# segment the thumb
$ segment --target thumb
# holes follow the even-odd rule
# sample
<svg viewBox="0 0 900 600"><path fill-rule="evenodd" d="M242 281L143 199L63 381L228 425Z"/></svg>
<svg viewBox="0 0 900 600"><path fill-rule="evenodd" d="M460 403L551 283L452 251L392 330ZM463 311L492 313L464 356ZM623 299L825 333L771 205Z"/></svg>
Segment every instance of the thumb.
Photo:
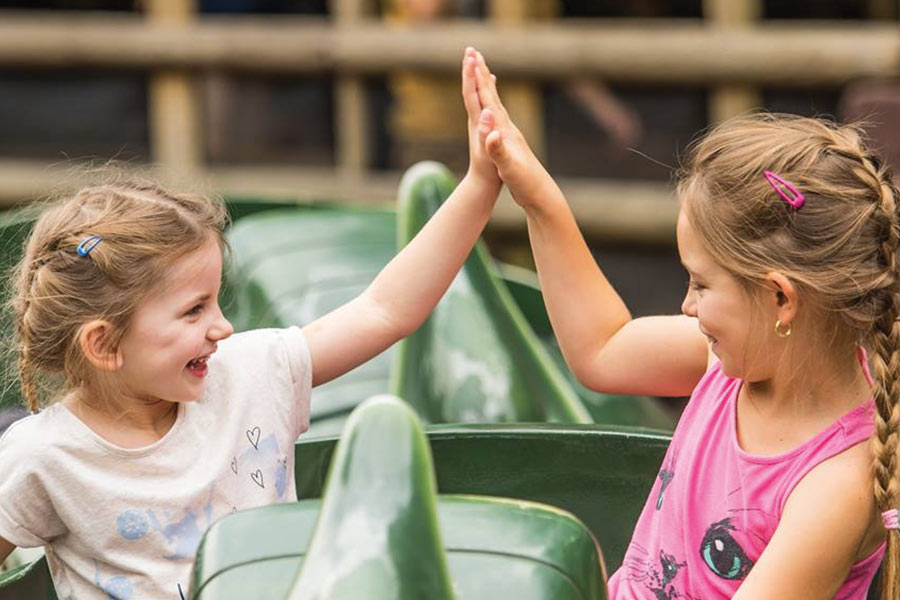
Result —
<svg viewBox="0 0 900 600"><path fill-rule="evenodd" d="M493 130L485 137L485 147L488 154L494 162L502 160L506 157L506 148L499 130Z"/></svg>

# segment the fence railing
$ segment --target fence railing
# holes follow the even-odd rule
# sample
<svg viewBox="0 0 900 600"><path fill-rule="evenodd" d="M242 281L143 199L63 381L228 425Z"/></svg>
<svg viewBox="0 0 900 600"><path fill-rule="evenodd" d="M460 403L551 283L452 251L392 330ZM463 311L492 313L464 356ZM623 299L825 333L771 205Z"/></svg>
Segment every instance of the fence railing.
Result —
<svg viewBox="0 0 900 600"><path fill-rule="evenodd" d="M159 175L197 178L224 192L240 190L298 196L302 191L355 201L389 198L399 176L369 172L366 107L361 77L404 69L456 73L463 47L474 44L488 56L493 69L509 80L560 80L592 74L611 82L710 86L711 120L719 120L758 104L757 86L836 86L861 78L900 77L900 30L895 23L752 22L756 1L705 0L709 20L602 20L507 24L503 21L451 21L428 27L399 27L366 17L358 0L334 2L333 18L210 17L193 14L190 0L150 0L146 16L97 13L73 14L21 11L0 12L0 68L59 69L86 68L146 71L150 77L150 121L152 157ZM333 171L258 167L217 169L204 166L194 76L209 70L281 74L335 73L336 79L335 141L337 166ZM666 185L562 181L581 223L589 230L621 239L670 240L676 209ZM0 202L8 203L44 193L53 182L64 186L65 174L57 168L36 162L0 161ZM493 225L519 228L523 220L507 199L497 211Z"/></svg>

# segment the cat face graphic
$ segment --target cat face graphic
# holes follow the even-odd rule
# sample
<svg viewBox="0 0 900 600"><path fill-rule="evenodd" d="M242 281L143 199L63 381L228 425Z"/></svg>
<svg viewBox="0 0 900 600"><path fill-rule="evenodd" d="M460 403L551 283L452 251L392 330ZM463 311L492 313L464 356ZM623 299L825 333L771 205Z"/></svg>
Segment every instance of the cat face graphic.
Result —
<svg viewBox="0 0 900 600"><path fill-rule="evenodd" d="M754 564L748 557L745 551L732 535L736 530L729 517L713 524L708 528L700 545L699 552L706 566L719 577L730 580L743 580Z"/></svg>

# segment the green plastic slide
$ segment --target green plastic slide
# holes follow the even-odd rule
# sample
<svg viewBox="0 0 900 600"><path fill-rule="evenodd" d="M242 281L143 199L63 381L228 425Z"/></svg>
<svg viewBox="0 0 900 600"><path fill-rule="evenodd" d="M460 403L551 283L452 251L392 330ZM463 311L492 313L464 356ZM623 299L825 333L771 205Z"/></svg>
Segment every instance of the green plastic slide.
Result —
<svg viewBox="0 0 900 600"><path fill-rule="evenodd" d="M525 600L550 598L588 600L605 598L605 577L599 551L589 531L566 511L535 503L474 496L437 496L428 444L415 413L399 399L383 397L364 402L352 415L336 449L329 472L326 498L238 513L216 523L205 536L196 561L190 596L193 600L267 598L293 600L401 600L425 598L438 600L487 598Z"/></svg>

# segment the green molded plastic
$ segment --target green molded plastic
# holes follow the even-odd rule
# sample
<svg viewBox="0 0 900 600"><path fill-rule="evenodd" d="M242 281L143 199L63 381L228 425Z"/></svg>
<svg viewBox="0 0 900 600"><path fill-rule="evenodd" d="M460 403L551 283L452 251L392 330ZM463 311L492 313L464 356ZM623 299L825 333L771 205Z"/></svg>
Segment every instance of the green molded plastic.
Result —
<svg viewBox="0 0 900 600"><path fill-rule="evenodd" d="M541 341L547 353L574 389L595 422L610 425L638 426L673 431L678 419L673 401L646 396L602 394L588 389L577 380L566 364L555 337L546 309L536 273L530 270L498 262L496 267L518 308L524 315L529 325Z"/></svg>
<svg viewBox="0 0 900 600"><path fill-rule="evenodd" d="M374 600L427 598L435 600L451 600L453 595L437 523L435 483L428 444L415 413L399 399L383 396L364 401L352 414L338 443L329 473L326 491L307 556L288 595L287 600L348 600L365 597Z"/></svg>
<svg viewBox="0 0 900 600"><path fill-rule="evenodd" d="M605 577L595 542L582 524L569 514L544 505L524 501L485 497L445 495L437 498L437 516L455 599L528 600L603 599ZM279 599L286 596L305 557L321 504L321 500L305 500L297 503L279 505L244 511L220 520L210 528L199 551L194 573L197 589L192 588L191 600L242 600L258 598Z"/></svg>
<svg viewBox="0 0 900 600"><path fill-rule="evenodd" d="M391 392L410 402L427 421L439 423L474 422L544 422L590 423L592 418L563 374L549 356L496 272L485 245L479 241L441 301L420 329L399 343L395 359ZM422 162L408 170L400 185L398 208L398 246L405 246L452 192L456 184L450 171L438 163Z"/></svg>
<svg viewBox="0 0 900 600"><path fill-rule="evenodd" d="M0 575L0 600L57 600L57 598L49 572L46 558L42 557L27 564L18 567Z"/></svg>
<svg viewBox="0 0 900 600"><path fill-rule="evenodd" d="M440 494L470 494L522 499L555 506L572 513L586 525L602 547L608 566L613 570L620 565L635 524L655 480L670 438L665 432L593 425L528 424L432 425L427 429ZM302 499L320 498L336 440L330 437L317 439L303 438L295 445L297 496Z"/></svg>
<svg viewBox="0 0 900 600"><path fill-rule="evenodd" d="M479 598L515 599L544 598L583 600L605 598L605 576L597 544L582 523L564 510L528 502L472 496L437 497L429 448L418 418L406 404L396 398L382 397L364 402L351 416L337 446L329 472L325 499L264 508L233 515L213 525L201 543L191 583L191 599L285 598L291 600L385 599L398 600L425 598L440 600Z"/></svg>
<svg viewBox="0 0 900 600"><path fill-rule="evenodd" d="M407 399L428 422L517 421L602 422L672 429L674 422L655 399L605 396L586 390L572 378L556 347L538 287L510 279L504 280L480 242L433 316L415 336L347 374L313 390L310 435L336 435L359 399L390 391ZM396 252L397 238L404 245L456 185L448 171L436 163L422 163L411 168L402 180L399 211L321 206L291 206L256 212L250 201L231 207L240 218L228 234L234 251L233 268L226 280L224 309L238 330L306 323L359 294Z"/></svg>

